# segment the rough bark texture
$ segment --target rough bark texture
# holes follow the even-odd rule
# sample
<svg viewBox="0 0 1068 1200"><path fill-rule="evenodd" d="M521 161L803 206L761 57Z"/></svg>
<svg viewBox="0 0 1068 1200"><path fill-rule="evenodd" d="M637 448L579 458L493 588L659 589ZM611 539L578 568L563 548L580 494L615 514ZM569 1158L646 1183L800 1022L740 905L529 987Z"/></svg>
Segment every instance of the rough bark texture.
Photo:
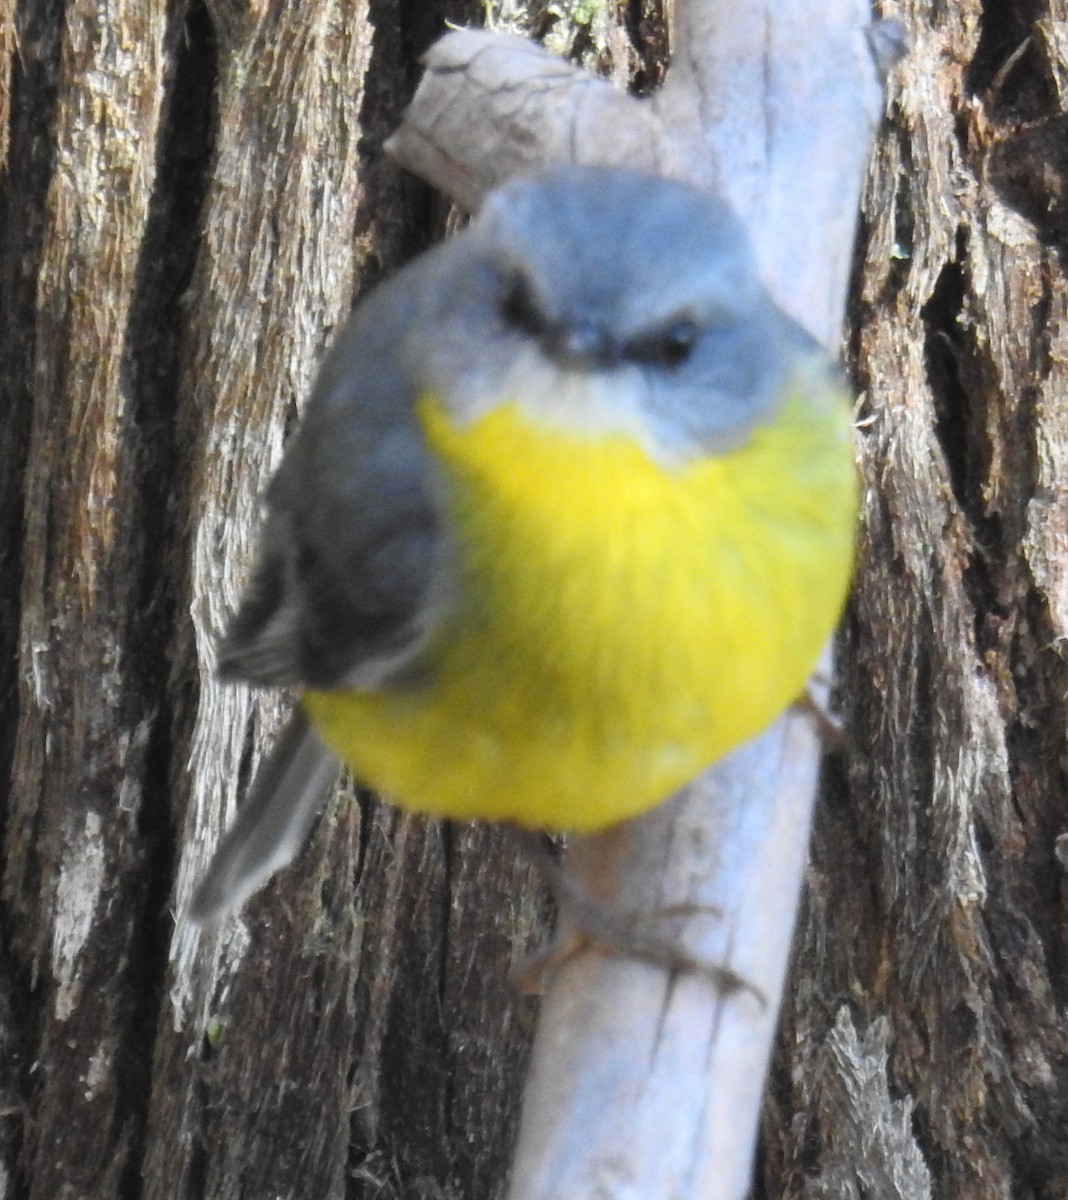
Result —
<svg viewBox="0 0 1068 1200"><path fill-rule="evenodd" d="M185 4L149 0L0 0L0 765L5 782L0 930L0 1198L500 1196L533 1009L504 979L534 939L543 901L500 833L401 818L362 795L332 808L304 858L214 944L194 945L169 914L182 844L232 802L275 714L211 683L209 637L238 586L257 500L324 342L356 291L437 231L441 209L380 156L442 17L473 20L471 10L379 0ZM767 1197L1054 1198L1068 1195L1064 899L1068 597L1064 108L1068 105L1068 5L956 0L902 5L914 54L892 77L889 114L865 204L850 352L857 369L866 488L863 560L846 632L842 689L850 752L831 767L813 849L808 901L767 1109L761 1184ZM525 21L618 77L635 68L649 86L662 68L663 22L645 2L628 13L635 49L609 14L575 39L544 9ZM194 842L181 869L191 873L207 851Z"/></svg>

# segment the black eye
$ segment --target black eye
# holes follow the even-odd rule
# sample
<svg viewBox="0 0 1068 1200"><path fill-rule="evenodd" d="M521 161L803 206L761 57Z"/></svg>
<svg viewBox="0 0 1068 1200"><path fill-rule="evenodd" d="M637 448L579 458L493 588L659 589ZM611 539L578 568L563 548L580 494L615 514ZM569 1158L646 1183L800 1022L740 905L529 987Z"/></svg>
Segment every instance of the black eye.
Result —
<svg viewBox="0 0 1068 1200"><path fill-rule="evenodd" d="M498 304L500 314L506 324L514 329L527 334L536 336L544 333L547 327L547 321L534 295L529 281L524 275L517 273L506 279Z"/></svg>
<svg viewBox="0 0 1068 1200"><path fill-rule="evenodd" d="M634 362L671 368L678 366L689 357L697 341L698 329L694 320L682 319L654 332L631 340L625 347L624 356Z"/></svg>

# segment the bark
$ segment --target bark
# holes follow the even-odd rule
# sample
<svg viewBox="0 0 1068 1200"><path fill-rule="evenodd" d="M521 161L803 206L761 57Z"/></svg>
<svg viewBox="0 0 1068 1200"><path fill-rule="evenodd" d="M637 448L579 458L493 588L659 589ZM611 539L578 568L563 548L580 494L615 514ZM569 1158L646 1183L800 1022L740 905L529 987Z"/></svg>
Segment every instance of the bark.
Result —
<svg viewBox="0 0 1068 1200"><path fill-rule="evenodd" d="M0 0L0 752L5 787L0 905L0 1197L502 1196L535 1006L506 982L543 925L545 899L501 832L406 819L350 790L322 822L306 855L210 945L194 945L172 912L272 728L277 709L212 683L210 640L245 571L257 500L328 335L358 291L441 230L443 208L381 155L442 16L467 22L475 12L373 0L165 5L159 0ZM1067 1194L1064 988L1066 514L1064 128L1068 65L1064 1L916 3L902 4L913 53L892 76L888 116L866 195L848 348L857 373L866 500L862 558L840 661L849 750L828 769L759 1161L767 1197L1062 1197ZM612 75L660 82L664 25L648 4L564 43ZM547 10L523 11L527 28L561 34Z"/></svg>

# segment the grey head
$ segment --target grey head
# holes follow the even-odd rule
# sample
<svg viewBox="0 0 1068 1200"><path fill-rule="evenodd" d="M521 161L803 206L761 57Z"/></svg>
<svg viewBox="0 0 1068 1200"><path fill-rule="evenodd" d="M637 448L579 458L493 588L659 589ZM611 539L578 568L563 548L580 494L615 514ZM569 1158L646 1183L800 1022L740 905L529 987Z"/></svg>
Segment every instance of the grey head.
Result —
<svg viewBox="0 0 1068 1200"><path fill-rule="evenodd" d="M539 416L583 427L644 433L658 455L671 459L732 449L774 409L798 352L815 352L813 342L774 306L757 277L755 260L744 226L720 199L678 182L624 170L569 165L517 180L495 192L468 231L448 247L439 262L441 286L429 290L412 369L463 418L472 419L506 398L530 399Z"/></svg>

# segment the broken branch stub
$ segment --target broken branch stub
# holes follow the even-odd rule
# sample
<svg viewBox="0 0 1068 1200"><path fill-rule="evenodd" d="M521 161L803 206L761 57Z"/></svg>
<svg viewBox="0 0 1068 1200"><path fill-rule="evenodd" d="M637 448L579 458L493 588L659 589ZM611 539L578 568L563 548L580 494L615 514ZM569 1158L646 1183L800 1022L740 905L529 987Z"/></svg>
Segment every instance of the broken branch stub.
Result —
<svg viewBox="0 0 1068 1200"><path fill-rule="evenodd" d="M485 195L511 177L557 162L577 162L629 167L668 174L661 125L652 110L608 84L520 37L464 29L447 34L427 52L425 74L399 129L387 144L387 150L397 161L436 187L467 212L477 211Z"/></svg>

